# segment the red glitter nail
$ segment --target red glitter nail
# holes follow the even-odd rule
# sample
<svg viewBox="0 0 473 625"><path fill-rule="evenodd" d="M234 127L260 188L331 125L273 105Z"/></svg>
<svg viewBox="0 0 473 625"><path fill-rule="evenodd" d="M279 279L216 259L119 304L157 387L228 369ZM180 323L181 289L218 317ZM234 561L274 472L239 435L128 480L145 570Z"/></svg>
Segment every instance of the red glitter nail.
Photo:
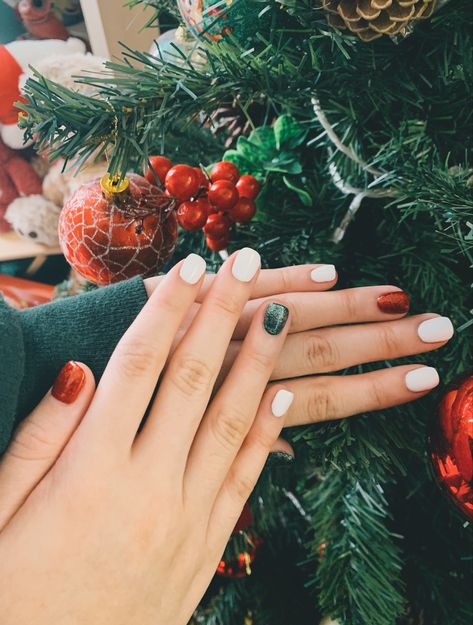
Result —
<svg viewBox="0 0 473 625"><path fill-rule="evenodd" d="M385 293L377 298L377 303L378 307L383 313L392 314L404 314L408 312L410 304L408 294L403 291L394 291L396 292Z"/></svg>
<svg viewBox="0 0 473 625"><path fill-rule="evenodd" d="M76 400L85 382L85 373L81 366L74 361L69 361L61 370L57 377L51 392L52 396L63 403L70 404Z"/></svg>

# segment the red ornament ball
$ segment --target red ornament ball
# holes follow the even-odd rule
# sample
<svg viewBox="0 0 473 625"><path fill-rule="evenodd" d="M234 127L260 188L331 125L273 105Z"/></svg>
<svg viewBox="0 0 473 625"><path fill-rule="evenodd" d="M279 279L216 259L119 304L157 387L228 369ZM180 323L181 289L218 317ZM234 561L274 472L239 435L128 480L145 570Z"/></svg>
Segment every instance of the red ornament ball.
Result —
<svg viewBox="0 0 473 625"><path fill-rule="evenodd" d="M213 239L219 239L228 238L231 225L230 220L224 214L220 213L214 213L209 215L206 223L203 229L205 234L209 237Z"/></svg>
<svg viewBox="0 0 473 625"><path fill-rule="evenodd" d="M59 237L63 253L70 264L86 279L100 286L107 285L139 275L146 276L155 274L174 252L177 236L177 225L173 201L155 186L137 174L131 174L116 187L108 177L93 180L83 185L72 194L65 204L59 218Z"/></svg>
<svg viewBox="0 0 473 625"><path fill-rule="evenodd" d="M220 239L213 239L206 235L206 243L208 247L211 251L218 252L223 250L227 248L229 241L228 237L224 237Z"/></svg>
<svg viewBox="0 0 473 625"><path fill-rule="evenodd" d="M199 189L208 189L208 187L210 183L208 178L204 171L199 167L195 167L193 168L197 175L199 180Z"/></svg>
<svg viewBox="0 0 473 625"><path fill-rule="evenodd" d="M250 175L242 175L236 184L236 187L239 193L240 197L243 197L251 199L255 199L258 195L260 191L261 187L260 183L254 176Z"/></svg>
<svg viewBox="0 0 473 625"><path fill-rule="evenodd" d="M469 520L473 522L473 374L468 372L453 382L446 390L440 403L438 416L434 423L429 439L432 464L438 482L457 506Z"/></svg>
<svg viewBox="0 0 473 625"><path fill-rule="evenodd" d="M235 205L239 198L238 192L234 184L227 180L219 180L212 183L209 188L208 197L210 202L216 207L221 210L229 210Z"/></svg>
<svg viewBox="0 0 473 625"><path fill-rule="evenodd" d="M210 172L210 178L213 183L219 180L227 180L235 184L237 183L240 177L240 172L236 165L229 161L220 161L213 166Z"/></svg>
<svg viewBox="0 0 473 625"><path fill-rule="evenodd" d="M198 199L181 203L177 210L177 219L180 225L184 230L193 231L200 229L205 226L211 206L206 198L198 198Z"/></svg>
<svg viewBox="0 0 473 625"><path fill-rule="evenodd" d="M148 159L151 166L147 169L145 177L152 184L156 185L155 172L160 182L164 185L166 176L168 172L172 166L172 162L167 158L163 156L152 156Z"/></svg>
<svg viewBox="0 0 473 625"><path fill-rule="evenodd" d="M251 199L245 197L241 197L233 207L229 211L229 217L234 221L238 223L244 223L250 221L254 216L256 212L256 206L255 202Z"/></svg>
<svg viewBox="0 0 473 625"><path fill-rule="evenodd" d="M165 187L169 195L181 202L186 201L196 196L199 190L199 178L193 167L183 164L179 164L174 166L167 172L165 180Z"/></svg>

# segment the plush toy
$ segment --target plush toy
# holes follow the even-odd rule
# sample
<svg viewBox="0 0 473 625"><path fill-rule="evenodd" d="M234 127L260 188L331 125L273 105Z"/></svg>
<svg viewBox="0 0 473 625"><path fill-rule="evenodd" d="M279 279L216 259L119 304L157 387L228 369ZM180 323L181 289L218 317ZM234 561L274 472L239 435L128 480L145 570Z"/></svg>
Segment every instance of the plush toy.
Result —
<svg viewBox="0 0 473 625"><path fill-rule="evenodd" d="M6 215L7 220L18 234L47 245L58 245L57 226L59 213L65 201L74 190L88 180L105 174L107 170L106 162L102 159L96 163L91 162L78 172L71 165L67 171L63 172L64 160L58 159L51 166L38 190L32 191L29 197L11 197ZM84 73L96 73L103 69L104 59L78 51L65 56L52 54L34 61L34 68L46 78L74 90L91 95L96 91L89 85L74 82L74 77ZM20 90L32 73L30 67L19 79Z"/></svg>
<svg viewBox="0 0 473 625"><path fill-rule="evenodd" d="M80 186L85 182L96 177L101 177L107 172L107 165L105 159L85 166L79 173L72 169L62 172L64 162L59 158L51 167L44 179L42 185L42 194L37 194L26 197L18 197L9 205L5 215L6 219L14 230L19 234L36 242L51 246L59 245L58 236L58 224L59 214L67 198Z"/></svg>
<svg viewBox="0 0 473 625"><path fill-rule="evenodd" d="M7 231L11 229L10 224L6 221L5 216L7 208L17 198L23 198L23 197L41 193L42 187L41 179L29 162L19 154L7 146L0 139L0 231Z"/></svg>
<svg viewBox="0 0 473 625"><path fill-rule="evenodd" d="M83 53L79 55L84 59L85 45L80 39L71 38L66 41L57 40L15 41L0 47L0 136L7 145L16 149L20 149L25 146L23 139L23 131L17 127L18 111L14 105L16 101L21 100L20 87L20 79L30 64L36 67L49 57L65 59L72 54Z"/></svg>

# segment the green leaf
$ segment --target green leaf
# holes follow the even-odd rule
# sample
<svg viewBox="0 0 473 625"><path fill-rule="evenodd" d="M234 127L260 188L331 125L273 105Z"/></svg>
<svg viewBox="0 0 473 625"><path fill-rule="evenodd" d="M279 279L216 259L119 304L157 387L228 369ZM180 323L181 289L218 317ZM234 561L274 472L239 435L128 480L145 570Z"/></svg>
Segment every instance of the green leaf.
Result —
<svg viewBox="0 0 473 625"><path fill-rule="evenodd" d="M283 176L284 184L290 189L296 193L303 204L308 207L312 206L313 202L311 195L304 189L298 186L291 180L287 176Z"/></svg>
<svg viewBox="0 0 473 625"><path fill-rule="evenodd" d="M276 121L273 127L277 150L286 149L293 149L299 146L304 140L309 130L303 129L299 123L290 115L281 115Z"/></svg>
<svg viewBox="0 0 473 625"><path fill-rule="evenodd" d="M276 148L276 142L275 138L274 129L268 126L263 126L255 129L250 135L249 140L254 144L262 148L266 152L273 152Z"/></svg>
<svg viewBox="0 0 473 625"><path fill-rule="evenodd" d="M238 151L234 149L226 151L223 156L223 160L232 162L237 166L241 174L253 174L254 168L253 164L249 161Z"/></svg>
<svg viewBox="0 0 473 625"><path fill-rule="evenodd" d="M261 151L261 147L255 144L249 139L241 136L237 142L237 149L241 156L243 156L249 163L254 164L259 163L263 161L265 153Z"/></svg>
<svg viewBox="0 0 473 625"><path fill-rule="evenodd" d="M279 155L274 158L270 161L264 164L265 169L268 171L292 174L298 174L302 173L302 167L301 163L297 161L293 155Z"/></svg>

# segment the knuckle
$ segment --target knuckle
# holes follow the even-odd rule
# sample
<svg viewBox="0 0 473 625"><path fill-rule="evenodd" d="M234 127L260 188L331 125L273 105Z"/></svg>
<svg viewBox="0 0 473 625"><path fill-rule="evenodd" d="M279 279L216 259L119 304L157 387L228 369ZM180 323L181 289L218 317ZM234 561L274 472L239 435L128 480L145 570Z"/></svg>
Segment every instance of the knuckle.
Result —
<svg viewBox="0 0 473 625"><path fill-rule="evenodd" d="M320 370L325 370L334 368L339 360L339 356L338 351L335 345L320 334L311 333L306 336L304 348L305 358L313 371Z"/></svg>
<svg viewBox="0 0 473 625"><path fill-rule="evenodd" d="M347 320L356 320L358 317L358 305L354 290L347 290L343 295L342 304L345 310L345 313Z"/></svg>
<svg viewBox="0 0 473 625"><path fill-rule="evenodd" d="M127 378L134 378L141 377L149 371L155 361L157 356L156 351L151 344L142 339L135 338L131 341L128 341L119 346L115 353L119 368Z"/></svg>
<svg viewBox="0 0 473 625"><path fill-rule="evenodd" d="M8 451L10 456L19 460L43 460L49 458L51 449L54 443L49 436L45 428L39 423L33 420L21 424Z"/></svg>
<svg viewBox="0 0 473 625"><path fill-rule="evenodd" d="M380 327L380 333L379 337L382 353L388 356L395 354L398 350L398 342L396 334L390 326L386 326L384 327Z"/></svg>
<svg viewBox="0 0 473 625"><path fill-rule="evenodd" d="M271 354L258 351L253 351L248 357L249 365L256 374L265 374L273 368L273 362L274 360Z"/></svg>
<svg viewBox="0 0 473 625"><path fill-rule="evenodd" d="M293 286L291 276L291 272L289 268L285 267L278 270L280 274L280 288L282 293L292 292Z"/></svg>
<svg viewBox="0 0 473 625"><path fill-rule="evenodd" d="M255 484L255 480L251 476L243 474L239 474L237 475L233 475L232 480L232 489L234 494L234 498L239 502L243 501L247 501L250 495L254 488Z"/></svg>
<svg viewBox="0 0 473 625"><path fill-rule="evenodd" d="M249 425L247 415L237 408L228 406L217 411L214 418L211 422L212 426L213 434L218 443L226 450L232 450L240 445L246 434Z"/></svg>
<svg viewBox="0 0 473 625"><path fill-rule="evenodd" d="M335 417L336 411L335 399L332 393L325 387L321 384L317 383L314 387L308 397L308 405L307 406L309 419L313 422L319 422L329 420Z"/></svg>
<svg viewBox="0 0 473 625"><path fill-rule="evenodd" d="M237 295L231 293L225 292L227 293L215 294L212 298L212 306L216 308L218 312L222 313L226 315L235 316L239 316L241 308L240 300Z"/></svg>
<svg viewBox="0 0 473 625"><path fill-rule="evenodd" d="M377 408L383 406L385 403L385 398L386 394L382 384L379 381L373 380L371 384L371 395L373 406Z"/></svg>
<svg viewBox="0 0 473 625"><path fill-rule="evenodd" d="M178 390L186 396L208 393L211 389L213 383L214 375L207 363L199 358L182 356L177 360L170 373L170 378Z"/></svg>

